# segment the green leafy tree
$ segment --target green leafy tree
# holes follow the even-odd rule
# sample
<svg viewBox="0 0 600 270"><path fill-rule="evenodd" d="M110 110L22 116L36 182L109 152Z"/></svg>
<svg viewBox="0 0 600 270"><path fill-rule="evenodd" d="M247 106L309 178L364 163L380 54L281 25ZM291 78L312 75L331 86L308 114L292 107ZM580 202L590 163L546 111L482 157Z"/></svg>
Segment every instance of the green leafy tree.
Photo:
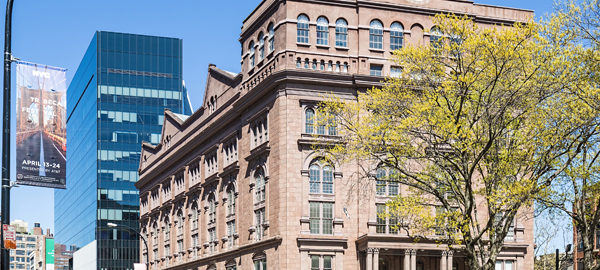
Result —
<svg viewBox="0 0 600 270"><path fill-rule="evenodd" d="M536 198L548 195L551 183L564 172L581 152L589 138L582 130L598 131L594 116L598 112L571 91L574 85L582 86L580 93L592 94L586 82L573 81L581 66L572 62L575 52L558 38L553 39L544 34L546 28L533 22L511 26L481 26L467 18L439 14L434 20L443 36L429 46L409 46L395 52L394 60L403 70L401 78L388 78L384 86L357 93L354 101L332 97L322 105L324 113L337 116L342 142L327 150L333 157L343 162L356 162L369 168L381 163L397 172L384 181L397 181L407 191L389 202L386 215L397 221L397 227L416 239L431 239L463 251L470 269L494 269L496 259L516 219L533 215L532 204ZM357 180L372 181L374 172L367 170Z"/></svg>

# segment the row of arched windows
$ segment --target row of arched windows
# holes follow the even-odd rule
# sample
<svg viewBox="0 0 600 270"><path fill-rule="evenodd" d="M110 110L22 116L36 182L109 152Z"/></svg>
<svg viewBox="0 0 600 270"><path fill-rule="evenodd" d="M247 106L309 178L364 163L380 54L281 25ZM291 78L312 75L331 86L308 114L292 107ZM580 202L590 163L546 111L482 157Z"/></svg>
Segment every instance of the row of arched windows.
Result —
<svg viewBox="0 0 600 270"><path fill-rule="evenodd" d="M307 15L302 14L297 17L297 43L308 44L310 41L310 32L309 25L310 21ZM346 20L341 18L336 21L335 34L335 47L341 47L346 48L348 39L348 24ZM329 44L329 21L326 17L322 16L317 18L317 45L328 46Z"/></svg>
<svg viewBox="0 0 600 270"><path fill-rule="evenodd" d="M256 60L261 61L265 56L265 42L267 45L267 53L274 51L274 38L275 34L274 29L274 24L270 23L267 28L268 35L265 35L262 31L258 35L258 47L254 41L250 42L248 50L249 50L249 68L253 68L256 64ZM258 58L257 60L255 53L258 48Z"/></svg>
<svg viewBox="0 0 600 270"><path fill-rule="evenodd" d="M369 49L383 50L383 39L384 25L380 20L375 19L370 22L369 35ZM297 43L306 44L310 44L310 21L308 15L302 14L297 17ZM390 50L396 50L403 48L404 36L404 26L399 22L393 22L390 26ZM335 28L335 47L348 48L348 24L345 19L340 18L336 21ZM329 45L329 22L326 17L322 16L317 18L317 31L316 39L317 45L325 46ZM437 27L433 27L430 31L431 35L431 42L434 46L439 43L441 33Z"/></svg>

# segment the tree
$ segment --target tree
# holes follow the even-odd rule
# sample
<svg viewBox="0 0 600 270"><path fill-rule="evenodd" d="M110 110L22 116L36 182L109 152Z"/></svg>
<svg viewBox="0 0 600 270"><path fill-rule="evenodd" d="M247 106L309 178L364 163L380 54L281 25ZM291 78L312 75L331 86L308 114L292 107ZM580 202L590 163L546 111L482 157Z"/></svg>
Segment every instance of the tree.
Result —
<svg viewBox="0 0 600 270"><path fill-rule="evenodd" d="M480 26L468 18L451 15L437 15L434 20L443 36L428 46L410 46L395 52L394 60L403 70L401 78L388 78L383 86L357 93L355 101L332 96L321 105L325 114L336 115L343 141L327 150L333 157L343 162L357 162L373 169L378 164L394 169L395 173L382 180L398 182L408 190L388 203L387 215L398 221L397 227L416 239L432 239L464 251L469 269L494 269L496 259L516 218L533 214L532 203L537 198L548 195L551 183L566 169L585 146L589 136L582 129L599 130L593 116L597 112L571 91L573 85L584 85L573 76L583 67L572 63L573 54L560 39L551 39L543 34L543 27L533 22L506 27L498 26ZM367 170L358 180L372 180L375 173Z"/></svg>
<svg viewBox="0 0 600 270"><path fill-rule="evenodd" d="M600 254L597 250L600 244L600 131L591 127L578 131L584 136L589 137L580 151L573 160L559 176L552 189L551 196L540 198L541 206L548 207L550 211L559 211L568 215L572 220L574 228L577 232L578 239L574 239L574 244L576 251L583 252L582 267L587 270L600 270ZM600 100L599 96L600 70L600 13L600 0L584 0L577 4L572 1L562 3L558 12L551 17L547 24L549 30L547 34L550 38L570 43L568 47L573 48L573 60L580 65L577 81L587 83L571 88L572 94L576 96L590 107L596 108L596 117L600 117Z"/></svg>

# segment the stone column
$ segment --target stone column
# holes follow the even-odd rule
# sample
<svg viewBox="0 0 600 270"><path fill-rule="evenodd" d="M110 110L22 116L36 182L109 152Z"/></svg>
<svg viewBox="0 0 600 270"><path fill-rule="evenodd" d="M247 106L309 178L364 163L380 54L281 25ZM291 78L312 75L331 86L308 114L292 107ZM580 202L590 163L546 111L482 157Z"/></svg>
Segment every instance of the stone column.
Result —
<svg viewBox="0 0 600 270"><path fill-rule="evenodd" d="M449 270L453 270L453 251L451 250L447 252L447 269Z"/></svg>
<svg viewBox="0 0 600 270"><path fill-rule="evenodd" d="M410 268L410 250L406 249L405 251L404 249L403 265L403 269L401 270L409 270Z"/></svg>
<svg viewBox="0 0 600 270"><path fill-rule="evenodd" d="M373 251L373 270L379 270L379 248L374 248Z"/></svg>
<svg viewBox="0 0 600 270"><path fill-rule="evenodd" d="M441 252L440 269L441 270L447 270L447 250L446 252L445 250Z"/></svg>
<svg viewBox="0 0 600 270"><path fill-rule="evenodd" d="M366 270L373 270L373 249L371 248L367 248L366 253Z"/></svg>
<svg viewBox="0 0 600 270"><path fill-rule="evenodd" d="M411 257L410 255L411 264L410 269L412 270L416 270L417 266L416 268L416 251L415 249L411 249L410 251L411 253Z"/></svg>

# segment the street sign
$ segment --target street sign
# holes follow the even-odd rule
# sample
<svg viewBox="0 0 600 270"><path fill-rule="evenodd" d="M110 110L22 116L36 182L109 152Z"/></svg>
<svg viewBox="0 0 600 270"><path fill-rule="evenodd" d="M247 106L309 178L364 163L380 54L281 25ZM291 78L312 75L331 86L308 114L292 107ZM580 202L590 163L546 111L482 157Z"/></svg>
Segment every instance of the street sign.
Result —
<svg viewBox="0 0 600 270"><path fill-rule="evenodd" d="M3 225L4 245L5 249L16 249L16 232L14 226L6 224L3 224Z"/></svg>

